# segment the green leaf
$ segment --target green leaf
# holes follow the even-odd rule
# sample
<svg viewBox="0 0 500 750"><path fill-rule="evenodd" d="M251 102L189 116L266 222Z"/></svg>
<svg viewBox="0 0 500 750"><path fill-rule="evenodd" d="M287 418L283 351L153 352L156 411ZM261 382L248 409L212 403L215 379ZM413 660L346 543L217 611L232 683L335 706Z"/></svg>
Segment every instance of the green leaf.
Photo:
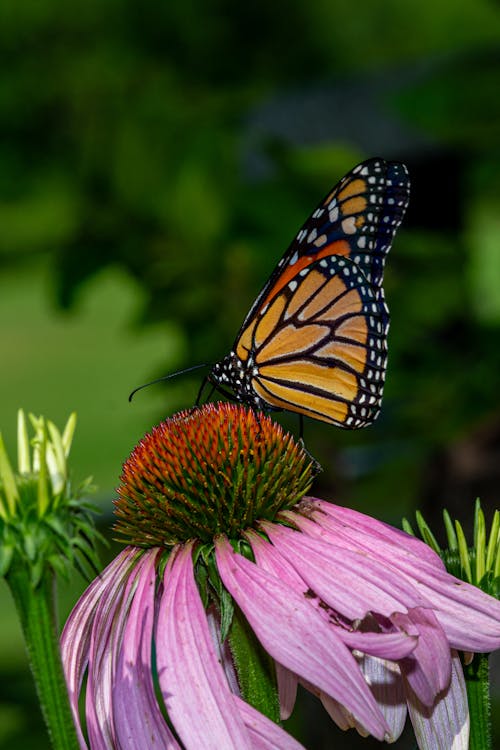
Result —
<svg viewBox="0 0 500 750"><path fill-rule="evenodd" d="M1 485L0 490L3 488L3 493L0 491L0 516L5 520L14 515L16 506L19 500L19 496L15 478L11 466L5 447L2 435L0 434L0 477ZM2 501L2 494L7 502L7 508Z"/></svg>
<svg viewBox="0 0 500 750"><path fill-rule="evenodd" d="M33 562L36 558L38 551L38 545L39 535L28 530L24 535L23 542L24 550L29 560L29 561Z"/></svg>
<svg viewBox="0 0 500 750"><path fill-rule="evenodd" d="M25 414L23 410L19 408L18 415L17 440L18 440L18 470L20 474L29 474L31 471L30 447Z"/></svg>
<svg viewBox="0 0 500 750"><path fill-rule="evenodd" d="M7 545L1 542L0 547L0 577L6 576L10 567L13 557L15 549L15 545Z"/></svg>
<svg viewBox="0 0 500 750"><path fill-rule="evenodd" d="M441 555L442 553L440 547L429 526L423 517L420 511L416 510L416 515L417 523L422 537L426 544L432 548L437 554Z"/></svg>
<svg viewBox="0 0 500 750"><path fill-rule="evenodd" d="M415 537L415 533L413 527L412 527L410 522L404 516L402 519L402 529L407 533Z"/></svg>
<svg viewBox="0 0 500 750"><path fill-rule="evenodd" d="M453 523L448 511L445 508L443 511L443 518L447 535L448 542L448 546L450 550L458 550L458 541L456 533L454 528Z"/></svg>
<svg viewBox="0 0 500 750"><path fill-rule="evenodd" d="M455 525L458 543L458 549L460 557L460 560L466 579L469 583L473 583L472 571L471 570L469 552L465 536L461 524L457 521L455 521Z"/></svg>
<svg viewBox="0 0 500 750"><path fill-rule="evenodd" d="M69 454L71 447L76 427L77 419L76 412L72 412L69 417L63 432L62 439L62 444L64 452L65 457L67 458Z"/></svg>
<svg viewBox="0 0 500 750"><path fill-rule="evenodd" d="M500 514L499 510L496 510L493 517L489 538L486 556L486 566L487 570L492 570L495 557L500 547Z"/></svg>

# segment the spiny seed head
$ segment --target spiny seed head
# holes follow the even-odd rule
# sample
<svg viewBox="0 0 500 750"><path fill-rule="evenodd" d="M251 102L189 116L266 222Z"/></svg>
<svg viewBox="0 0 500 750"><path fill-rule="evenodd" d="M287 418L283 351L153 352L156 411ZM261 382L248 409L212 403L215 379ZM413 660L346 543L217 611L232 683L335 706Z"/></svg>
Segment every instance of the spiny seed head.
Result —
<svg viewBox="0 0 500 750"><path fill-rule="evenodd" d="M139 546L171 546L194 538L206 543L222 532L233 539L238 538L242 530L251 527L260 519L273 520L279 511L293 507L310 488L313 476L311 459L302 446L268 417L242 406L218 402L184 411L162 422L141 440L124 464L115 509L117 520L115 530L122 541Z"/></svg>

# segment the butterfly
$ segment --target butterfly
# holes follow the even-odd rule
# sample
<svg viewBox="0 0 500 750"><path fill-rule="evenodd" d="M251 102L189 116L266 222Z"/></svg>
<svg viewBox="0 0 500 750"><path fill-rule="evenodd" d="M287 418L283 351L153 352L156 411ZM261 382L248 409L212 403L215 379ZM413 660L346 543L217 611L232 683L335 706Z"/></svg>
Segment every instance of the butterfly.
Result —
<svg viewBox="0 0 500 750"><path fill-rule="evenodd" d="M358 428L371 424L379 415L386 373L389 314L382 285L385 260L408 205L410 184L407 169L402 163L373 158L360 164L345 175L308 218L277 265L247 314L229 354L213 366L207 378L213 386L224 393L229 388L237 400L260 410L287 410L346 428Z"/></svg>

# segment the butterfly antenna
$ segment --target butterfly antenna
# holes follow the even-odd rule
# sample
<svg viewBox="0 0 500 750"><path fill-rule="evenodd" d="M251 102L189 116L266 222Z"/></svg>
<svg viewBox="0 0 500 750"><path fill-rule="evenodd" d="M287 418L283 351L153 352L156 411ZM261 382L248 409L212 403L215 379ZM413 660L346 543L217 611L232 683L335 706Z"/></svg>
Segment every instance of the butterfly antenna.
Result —
<svg viewBox="0 0 500 750"><path fill-rule="evenodd" d="M161 377L140 386L134 389L130 394L127 401L131 402L135 394L139 391L154 384L170 379L176 376L184 374L205 367L212 367L211 363L204 363L177 371ZM203 380L203 386L207 381L207 377Z"/></svg>

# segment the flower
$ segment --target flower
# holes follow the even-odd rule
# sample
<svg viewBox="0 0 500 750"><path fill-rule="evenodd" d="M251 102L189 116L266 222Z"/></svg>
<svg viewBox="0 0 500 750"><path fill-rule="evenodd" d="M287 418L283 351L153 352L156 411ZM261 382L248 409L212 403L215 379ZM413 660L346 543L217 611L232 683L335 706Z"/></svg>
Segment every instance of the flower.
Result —
<svg viewBox="0 0 500 750"><path fill-rule="evenodd" d="M447 573L438 555L419 540L362 514L306 495L312 480L312 462L305 449L268 418L237 405L210 404L165 421L142 440L124 465L116 506L118 535L130 543L82 595L70 616L62 636L62 656L81 747L88 747L77 709L84 676L87 671L85 710L87 740L91 748L297 748L299 744L270 719L279 719L271 695L276 687L282 719L291 714L298 682L318 696L335 722L343 728L351 727L392 742L400 735L408 710L421 748L466 748L468 714L458 650L489 651L500 647L500 602Z"/></svg>
<svg viewBox="0 0 500 750"><path fill-rule="evenodd" d="M30 442L27 421L23 410L18 410L17 473L13 470L0 433L0 575L8 577L13 568L28 570L32 587L36 588L46 571L56 572L66 577L72 564L87 575L90 565L97 570L95 542L99 535L94 529L92 518L93 507L81 497L91 489L90 477L75 488L70 480L67 462L76 425L76 414L71 414L62 434L51 420L29 414L33 435Z"/></svg>
<svg viewBox="0 0 500 750"><path fill-rule="evenodd" d="M73 566L86 575L98 569L96 541L100 536L93 523L93 508L81 495L90 489L90 478L74 488L70 478L68 459L76 424L76 414L71 414L62 434L51 420L29 414L29 423L22 410L18 410L17 471L13 468L0 433L0 573L5 579L13 598L26 645L27 656L37 691L43 716L54 747L75 748L77 740L67 693L59 646L59 630L56 613L56 588L58 575L68 578Z"/></svg>

